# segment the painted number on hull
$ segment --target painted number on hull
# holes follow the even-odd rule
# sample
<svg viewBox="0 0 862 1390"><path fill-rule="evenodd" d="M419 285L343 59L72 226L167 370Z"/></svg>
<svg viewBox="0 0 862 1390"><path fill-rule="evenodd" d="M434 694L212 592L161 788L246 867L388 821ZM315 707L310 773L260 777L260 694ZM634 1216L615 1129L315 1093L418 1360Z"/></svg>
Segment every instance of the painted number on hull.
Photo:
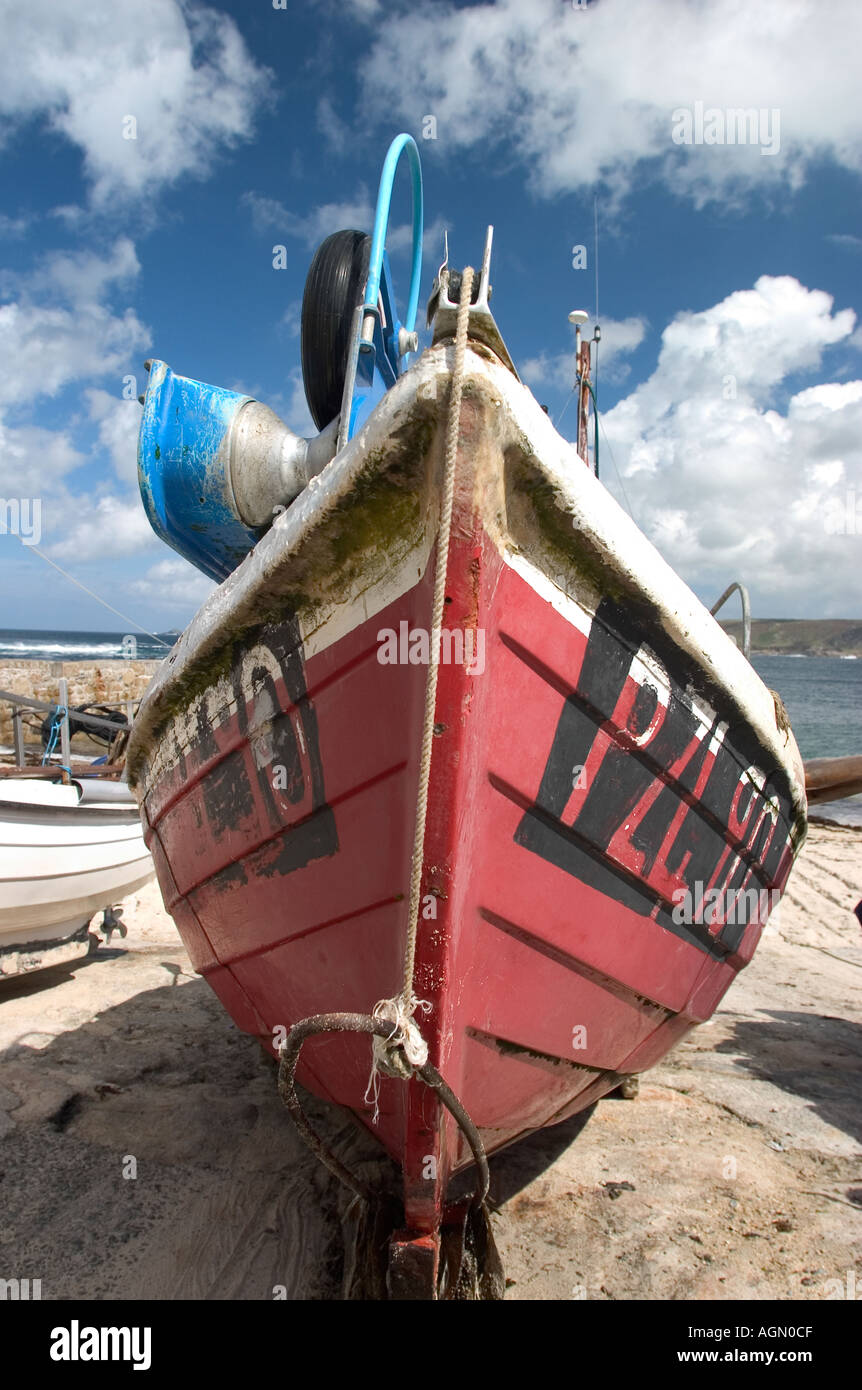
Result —
<svg viewBox="0 0 862 1390"><path fill-rule="evenodd" d="M254 646L247 646L234 663L232 677L239 728L244 745L218 762L204 780L204 809L215 840L230 835L238 823L259 808L272 831L284 830L255 872L263 875L288 874L323 856L334 854L339 848L334 816L326 802L315 709L307 697L300 636L294 621L261 629ZM218 746L203 703L198 710L197 747L203 760L218 754ZM283 682L287 700L278 691ZM252 755L249 759L244 750L246 744ZM233 874L245 872L235 865Z"/></svg>
<svg viewBox="0 0 862 1390"><path fill-rule="evenodd" d="M517 827L516 842L621 904L654 920L708 954L721 958L738 947L749 919L745 910L700 923L678 921L672 907L683 891L702 899L705 888L719 888L729 902L748 890L783 887L792 859L789 827L793 816L789 782L782 768L763 776L768 757L749 726L728 708L724 719L710 710L706 723L669 669L689 685L696 671L681 669L681 657L667 636L650 625L648 641L662 679L650 675L637 656L647 627L612 601L603 600L592 623L576 690L565 701L535 802ZM716 706L723 701L718 688L706 692Z"/></svg>

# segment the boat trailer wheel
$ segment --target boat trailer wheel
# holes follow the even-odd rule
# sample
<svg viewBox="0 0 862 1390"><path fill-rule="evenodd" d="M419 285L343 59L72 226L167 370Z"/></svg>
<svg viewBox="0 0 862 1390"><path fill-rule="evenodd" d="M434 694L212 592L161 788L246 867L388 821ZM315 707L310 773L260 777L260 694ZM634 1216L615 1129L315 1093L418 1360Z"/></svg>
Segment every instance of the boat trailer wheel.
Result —
<svg viewBox="0 0 862 1390"><path fill-rule="evenodd" d="M344 386L355 309L363 294L368 276L372 237L357 230L341 230L327 237L315 252L305 283L301 314L301 358L303 382L310 413L318 429L323 430L341 411Z"/></svg>

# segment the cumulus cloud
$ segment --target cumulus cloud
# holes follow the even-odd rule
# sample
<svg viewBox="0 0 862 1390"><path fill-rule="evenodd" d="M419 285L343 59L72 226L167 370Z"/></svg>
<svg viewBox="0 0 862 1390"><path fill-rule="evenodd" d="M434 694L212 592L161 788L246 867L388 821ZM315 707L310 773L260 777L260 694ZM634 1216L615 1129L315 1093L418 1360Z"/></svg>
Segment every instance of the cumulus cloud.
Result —
<svg viewBox="0 0 862 1390"><path fill-rule="evenodd" d="M52 531L52 542L45 548L52 557L65 560L76 560L82 563L105 557L122 557L156 547L158 541L148 522L139 498L124 498L109 494L93 499L86 494L78 494L74 500L74 506L67 510L62 526L61 538L53 540L57 533Z"/></svg>
<svg viewBox="0 0 862 1390"><path fill-rule="evenodd" d="M137 487L137 444L142 412L138 399L122 399L102 389L89 388L86 393L90 419L96 423L99 442L110 456L118 478L133 487Z"/></svg>
<svg viewBox="0 0 862 1390"><path fill-rule="evenodd" d="M41 497L47 485L52 488L68 474L85 462L85 457L76 447L68 432L64 430L55 431L34 425L9 426L0 415L0 493L7 498L11 496Z"/></svg>
<svg viewBox="0 0 862 1390"><path fill-rule="evenodd" d="M143 349L148 341L148 333L131 309L117 316L102 306L94 305L72 312L65 308L19 303L0 305L0 357L5 365L0 377L0 406L34 401L41 396L55 396L60 389L73 382L113 373L119 378L131 355Z"/></svg>
<svg viewBox="0 0 862 1390"><path fill-rule="evenodd" d="M750 290L737 291L703 312L678 314L664 331L658 362L653 375L604 417L605 431L635 519L674 567L704 596L716 597L733 577L751 585L755 611L761 615L851 616L857 607L861 536L846 518L848 492L862 494L862 382L826 382L792 392L783 409L779 405L788 377L820 368L825 350L848 339L856 322L852 310L833 311L832 297L788 277L762 276ZM605 454L604 476L614 490L613 472Z"/></svg>
<svg viewBox="0 0 862 1390"><path fill-rule="evenodd" d="M134 247L129 238L120 237L107 253L85 252L47 255L28 274L4 274L0 286L6 293L15 292L16 298L0 306L0 357L5 365L0 377L0 407L19 406L45 396L52 396L71 383L115 372L119 376L132 355L142 352L149 342L149 333L131 308L117 314L102 301L116 284L131 281L140 269Z"/></svg>
<svg viewBox="0 0 862 1390"><path fill-rule="evenodd" d="M93 250L46 255L29 272L4 275L1 288L16 297L0 307L0 356L5 366L0 378L0 489L4 496L39 498L42 509L42 538L47 553L58 559L86 561L109 555L129 554L156 544L138 496L135 473L136 437L141 412L137 402L123 399L123 383L131 360L147 346L150 334L131 309L117 312L108 303L117 287L133 282L139 267L134 245L121 237L101 254ZM96 458L100 447L109 455L124 490L112 491L104 476L86 489L72 475ZM70 397L63 428L50 429L44 423L43 402L71 388L113 379L114 391L93 385ZM81 402L86 404L92 428L82 430Z"/></svg>
<svg viewBox="0 0 862 1390"><path fill-rule="evenodd" d="M22 275L3 271L2 288L18 289L31 299L47 294L55 297L75 308L85 308L94 302L102 302L116 287L128 287L140 273L140 265L134 244L128 236L120 236L105 254L88 249L80 251L53 251L43 256L34 268Z"/></svg>
<svg viewBox="0 0 862 1390"><path fill-rule="evenodd" d="M214 583L180 556L161 560L149 569L143 577L131 583L130 588L135 594L156 600L162 606L186 610L199 607L216 587Z"/></svg>
<svg viewBox="0 0 862 1390"><path fill-rule="evenodd" d="M52 128L81 150L95 205L100 208L116 197L141 197L188 176L204 176L219 153L252 136L255 113L270 90L271 74L253 61L232 18L191 0L149 0L144 7L135 0L88 0L87 5L57 5L54 0L0 0L0 24L4 37L0 55L0 138L10 139L21 123L34 118L47 119Z"/></svg>
<svg viewBox="0 0 862 1390"><path fill-rule="evenodd" d="M862 113L855 70L846 54L862 48L862 10L855 0L832 0L827 17L817 0L763 0L755 6L743 0L710 6L686 0L604 0L581 8L555 0L499 0L499 4L437 4L390 15L360 67L366 106L390 117L394 111L414 129L429 112L438 119L438 155L462 148L505 146L507 155L523 162L536 192L547 197L603 182L612 197L624 198L635 172L647 171L697 203L738 198L756 188L798 187L814 163L825 158L854 171L862 167ZM778 152L765 156L759 143L674 144L674 111L695 109L699 101L705 109L779 111Z"/></svg>

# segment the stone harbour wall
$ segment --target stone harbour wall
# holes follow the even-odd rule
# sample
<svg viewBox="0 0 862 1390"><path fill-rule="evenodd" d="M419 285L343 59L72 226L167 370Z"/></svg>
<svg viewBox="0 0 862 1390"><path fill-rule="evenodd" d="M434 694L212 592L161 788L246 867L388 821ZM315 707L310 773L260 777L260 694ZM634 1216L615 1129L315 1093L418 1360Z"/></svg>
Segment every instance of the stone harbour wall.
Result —
<svg viewBox="0 0 862 1390"><path fill-rule="evenodd" d="M0 689L47 702L57 702L60 679L64 677L68 683L70 706L94 702L116 705L138 700L161 663L157 660L128 659L54 661L0 658ZM0 743L10 747L13 737L10 704L0 698ZM38 735L25 722L24 736L27 743L36 742ZM76 735L72 748L85 747L86 741L83 735ZM30 720L43 720L46 712L30 711Z"/></svg>

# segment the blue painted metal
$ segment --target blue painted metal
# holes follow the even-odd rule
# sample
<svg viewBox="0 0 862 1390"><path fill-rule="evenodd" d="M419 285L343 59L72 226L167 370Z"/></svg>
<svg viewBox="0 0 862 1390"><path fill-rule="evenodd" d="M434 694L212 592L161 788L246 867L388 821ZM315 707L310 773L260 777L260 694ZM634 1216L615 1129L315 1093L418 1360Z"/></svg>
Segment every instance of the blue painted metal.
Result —
<svg viewBox="0 0 862 1390"><path fill-rule="evenodd" d="M412 333L415 327L421 283L423 234L423 186L418 148L412 136L403 132L392 141L385 158L379 186L363 311L375 317L372 341L360 340L353 342L351 351L358 356L346 438L351 439L371 414L385 392L405 370L409 362L409 354L400 354L399 341L402 327ZM406 152L410 166L412 194L412 264L406 318L403 324L398 317L388 255L385 246L395 174L401 155Z"/></svg>
<svg viewBox="0 0 862 1390"><path fill-rule="evenodd" d="M149 521L160 538L212 578L220 582L230 574L254 546L259 536L240 520L230 484L229 429L238 411L252 398L176 375L163 361L153 361L140 431L138 457L140 490ZM422 267L423 195L419 152L413 137L402 133L391 143L384 162L378 194L363 315L375 318L370 340L360 340L361 318L356 318L356 335L350 348L356 365L346 437L351 439L406 367L409 355L399 353L401 327L412 333L416 323ZM412 190L412 269L405 324L398 318L389 260L385 247L394 177L401 155L406 152L410 167ZM232 462L242 468L242 458Z"/></svg>
<svg viewBox="0 0 862 1390"><path fill-rule="evenodd" d="M403 369L398 357L397 344L401 326L396 314L394 293L388 255L384 250L379 283L379 297L382 303L383 315L376 303L373 312L375 321L372 341L355 343L352 350L358 353L357 365L350 409L350 418L347 439L351 439L374 410L384 394L397 380ZM361 327L361 321L357 326L358 331Z"/></svg>
<svg viewBox="0 0 862 1390"><path fill-rule="evenodd" d="M140 493L150 522L159 537L219 583L232 572L256 543L258 536L239 521L233 508L228 475L225 441L233 415L252 398L176 375L164 362L153 360L139 436L138 463Z"/></svg>
<svg viewBox="0 0 862 1390"><path fill-rule="evenodd" d="M373 309L377 303L395 172L402 153L406 150L410 166L412 194L412 261L411 280L406 319L404 325L409 332L415 328L421 282L423 227L423 186L418 148L412 136L403 132L393 140L385 158L379 187L369 264L369 273L365 297L365 307Z"/></svg>

